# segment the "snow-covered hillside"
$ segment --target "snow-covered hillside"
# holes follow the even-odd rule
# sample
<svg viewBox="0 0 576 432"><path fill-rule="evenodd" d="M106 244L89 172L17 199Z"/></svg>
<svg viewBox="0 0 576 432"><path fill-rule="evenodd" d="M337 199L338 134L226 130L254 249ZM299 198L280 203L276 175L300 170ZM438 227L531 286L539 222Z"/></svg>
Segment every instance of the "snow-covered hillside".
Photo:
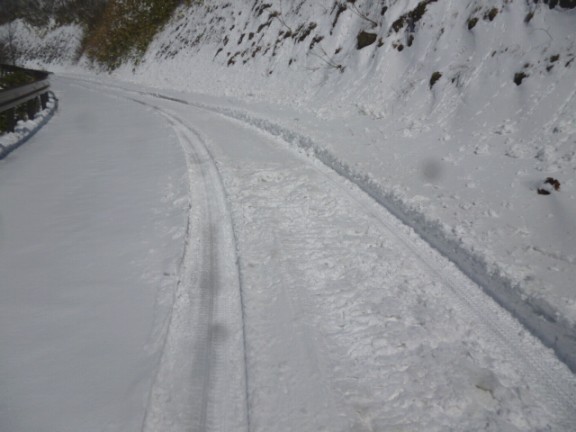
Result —
<svg viewBox="0 0 576 432"><path fill-rule="evenodd" d="M555 7L534 0L358 0L354 1L270 0L233 1L206 0L196 5L181 7L138 64L125 64L113 73L117 77L166 89L222 96L217 110L277 135L315 155L360 186L414 228L429 242L448 256L553 347L555 336L544 325L560 325L567 342L576 327L576 146L576 10L569 1ZM81 36L79 28L52 29L47 40L21 24L17 39L27 64L41 64L53 70L68 72ZM55 56L45 56L46 49L33 50L50 40L67 48ZM559 180L560 188L544 196L537 192L548 177ZM76 66L84 71L91 66L84 58Z"/></svg>
<svg viewBox="0 0 576 432"><path fill-rule="evenodd" d="M17 63L30 63L36 66L50 68L49 65L55 64L62 65L70 65L78 61L82 36L82 26L75 24L70 24L62 26L58 26L54 21L50 21L46 27L36 27L19 18L10 25L5 25L0 27L0 34L7 36L3 39L7 40L9 34L13 40L13 44L18 57Z"/></svg>

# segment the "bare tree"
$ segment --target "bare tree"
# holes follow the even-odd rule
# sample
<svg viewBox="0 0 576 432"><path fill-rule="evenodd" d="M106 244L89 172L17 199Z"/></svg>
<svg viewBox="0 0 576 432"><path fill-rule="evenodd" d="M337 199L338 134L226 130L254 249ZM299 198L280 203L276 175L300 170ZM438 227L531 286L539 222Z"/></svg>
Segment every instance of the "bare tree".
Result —
<svg viewBox="0 0 576 432"><path fill-rule="evenodd" d="M4 64L8 62L8 50L5 42L1 39L0 40L0 64Z"/></svg>
<svg viewBox="0 0 576 432"><path fill-rule="evenodd" d="M0 34L0 43L3 53L2 57L3 57L2 61L14 65L16 61L17 53L15 42L15 34L16 30L14 21L17 17L17 11L20 3L16 0L2 0L2 12L0 18L5 27L3 33L5 34Z"/></svg>
<svg viewBox="0 0 576 432"><path fill-rule="evenodd" d="M16 29L13 21L10 21L7 26L7 40L8 62L12 65L16 65L17 50L15 43L15 33Z"/></svg>

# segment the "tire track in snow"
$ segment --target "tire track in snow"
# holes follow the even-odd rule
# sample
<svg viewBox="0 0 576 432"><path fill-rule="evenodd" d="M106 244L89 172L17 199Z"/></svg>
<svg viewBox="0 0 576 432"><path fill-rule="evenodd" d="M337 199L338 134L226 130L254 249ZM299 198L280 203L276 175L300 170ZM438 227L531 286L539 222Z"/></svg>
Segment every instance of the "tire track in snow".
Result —
<svg viewBox="0 0 576 432"><path fill-rule="evenodd" d="M112 93L110 97L127 99L154 110L165 118L175 133L185 156L188 173L189 211L183 255L181 259L178 281L164 338L157 373L150 391L142 427L142 432L227 431L250 431L250 421L248 403L248 392L241 278L236 238L222 180L216 164L201 135L174 114L153 104ZM87 89L95 92L94 83L84 80Z"/></svg>
<svg viewBox="0 0 576 432"><path fill-rule="evenodd" d="M180 400L191 399L192 404L188 410L183 405L174 412L171 401L151 397L151 406L169 424L173 417L189 412L192 430L212 431L224 431L249 430L249 419L247 381L240 272L232 223L220 174L203 138L174 114L157 106L145 104L163 115L175 131L185 153L190 172L200 171L203 191L199 210L206 212L196 223L201 224L199 245L203 248L200 263L195 265L195 271L199 273L197 284L182 282L182 286L189 291L199 289L199 307L184 311L188 319L198 314L198 322L194 331L196 338L189 350L193 356L192 364L194 368L188 385L179 381L174 383L187 386L181 392L200 390L200 395L196 394L189 398L185 396ZM193 252L199 246L190 241L193 237L188 239L185 267L193 266ZM150 430L166 431L165 424L157 425L153 415L148 423L154 425ZM156 387L162 393L167 381L164 376L158 380ZM191 192L198 192L197 179L191 178ZM194 275L188 270L184 270L184 277L194 279ZM177 324L174 329L177 339L182 330ZM229 338L233 329L241 329L235 337ZM164 355L169 357L174 354L169 348ZM220 262L224 255L228 260ZM182 426L189 430L185 422ZM168 358L168 362L172 363L173 359ZM231 342L222 339L230 338Z"/></svg>

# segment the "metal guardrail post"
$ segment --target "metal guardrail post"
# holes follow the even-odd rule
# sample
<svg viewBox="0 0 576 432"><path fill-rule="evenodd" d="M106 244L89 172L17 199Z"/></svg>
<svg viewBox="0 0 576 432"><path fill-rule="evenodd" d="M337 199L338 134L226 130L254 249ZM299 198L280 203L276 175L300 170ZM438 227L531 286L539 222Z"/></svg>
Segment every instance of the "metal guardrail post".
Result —
<svg viewBox="0 0 576 432"><path fill-rule="evenodd" d="M36 98L29 100L26 104L26 112L28 116L28 119L33 119L37 112L39 112L38 107L38 98Z"/></svg>
<svg viewBox="0 0 576 432"><path fill-rule="evenodd" d="M16 109L12 108L5 112L7 126L7 130L10 132L14 132L16 125L16 115L15 110Z"/></svg>
<svg viewBox="0 0 576 432"><path fill-rule="evenodd" d="M42 110L46 109L48 101L48 93L44 93L40 96L40 100L41 108Z"/></svg>

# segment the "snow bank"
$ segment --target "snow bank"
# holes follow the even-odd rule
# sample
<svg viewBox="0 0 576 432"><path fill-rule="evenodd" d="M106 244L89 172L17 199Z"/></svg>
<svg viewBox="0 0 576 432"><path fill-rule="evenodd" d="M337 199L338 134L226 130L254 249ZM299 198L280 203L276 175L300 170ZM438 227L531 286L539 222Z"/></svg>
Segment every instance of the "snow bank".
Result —
<svg viewBox="0 0 576 432"><path fill-rule="evenodd" d="M3 135L0 135L0 159L4 158L10 153L22 145L26 142L39 131L41 127L45 125L52 117L58 108L58 101L53 93L49 93L49 98L45 109L36 114L36 115L33 119L25 120L21 120L17 122L14 132L7 133Z"/></svg>

